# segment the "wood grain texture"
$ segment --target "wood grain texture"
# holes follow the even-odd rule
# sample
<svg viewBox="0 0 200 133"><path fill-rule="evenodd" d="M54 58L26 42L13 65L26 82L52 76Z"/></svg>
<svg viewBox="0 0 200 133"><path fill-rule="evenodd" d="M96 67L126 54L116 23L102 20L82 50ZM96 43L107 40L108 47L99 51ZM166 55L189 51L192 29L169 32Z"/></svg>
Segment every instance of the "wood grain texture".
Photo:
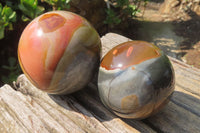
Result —
<svg viewBox="0 0 200 133"><path fill-rule="evenodd" d="M24 75L20 75L14 85L14 90L10 85L5 85L0 88L0 132L2 133L6 132L11 133L23 133L40 132L44 133L48 132L53 133L63 133L67 132L78 133L82 133L86 132L93 133L133 133L142 132L146 133L151 132L164 132L177 133L200 132L200 71L173 58L170 58L175 70L176 78L176 84L175 91L172 96L168 105L161 111L159 113L144 120L135 120L119 118L104 107L99 98L97 91L96 78L84 89L70 95L56 96L58 95L50 95L35 88L27 79ZM127 38L110 32L101 38L103 46L103 55L116 45L130 40Z"/></svg>

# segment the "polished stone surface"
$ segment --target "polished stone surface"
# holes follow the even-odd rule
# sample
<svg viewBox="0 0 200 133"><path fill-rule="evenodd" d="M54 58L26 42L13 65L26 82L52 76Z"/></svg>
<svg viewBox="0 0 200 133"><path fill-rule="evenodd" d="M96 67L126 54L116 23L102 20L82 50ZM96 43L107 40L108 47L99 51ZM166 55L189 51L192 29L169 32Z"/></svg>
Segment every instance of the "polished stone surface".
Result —
<svg viewBox="0 0 200 133"><path fill-rule="evenodd" d="M155 113L161 109L167 102L174 89L174 71L172 66L168 58L159 48L152 44L147 42L141 41L130 41L119 45L110 50L104 57L101 62L98 78L98 89L100 97L105 106L118 115L125 118L143 119Z"/></svg>
<svg viewBox="0 0 200 133"><path fill-rule="evenodd" d="M41 15L33 20L24 30L22 34L19 42L18 51L18 55L19 61L24 73L33 84L40 89L49 93L54 94L68 94L80 89L87 85L92 78L94 74L98 69L100 61L101 45L100 38L96 30L92 27L88 21L80 16L70 12L64 11L53 11Z"/></svg>

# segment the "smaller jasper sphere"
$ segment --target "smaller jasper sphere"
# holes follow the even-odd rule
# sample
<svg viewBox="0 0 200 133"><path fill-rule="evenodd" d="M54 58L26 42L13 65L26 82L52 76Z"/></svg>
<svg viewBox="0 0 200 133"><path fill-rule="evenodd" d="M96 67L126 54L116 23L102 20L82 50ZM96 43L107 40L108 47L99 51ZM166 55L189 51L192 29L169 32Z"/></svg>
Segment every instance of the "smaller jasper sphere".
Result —
<svg viewBox="0 0 200 133"><path fill-rule="evenodd" d="M100 59L101 45L100 38L98 34L88 21L80 16L70 12L64 11L53 11L44 14L34 19L24 30L22 34L19 42L18 51L18 55L19 61L23 71L30 81L38 88L51 94L68 94L80 89L84 87L90 81L94 74L98 69L100 63Z"/></svg>
<svg viewBox="0 0 200 133"><path fill-rule="evenodd" d="M101 62L98 78L98 89L100 97L104 105L120 117L136 119L142 119L147 117L155 113L163 107L169 100L169 98L172 93L174 89L174 72L171 64L168 58L159 48L154 45L147 42L141 41L129 41L131 42L126 42L119 45L110 50L104 57Z"/></svg>

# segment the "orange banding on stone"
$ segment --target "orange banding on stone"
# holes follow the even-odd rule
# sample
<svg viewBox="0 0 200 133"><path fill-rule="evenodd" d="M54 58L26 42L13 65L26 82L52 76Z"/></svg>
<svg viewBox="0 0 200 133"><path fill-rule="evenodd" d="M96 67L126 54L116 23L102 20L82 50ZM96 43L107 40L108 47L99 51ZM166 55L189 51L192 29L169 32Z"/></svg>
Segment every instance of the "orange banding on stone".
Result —
<svg viewBox="0 0 200 133"><path fill-rule="evenodd" d="M162 53L161 53L159 48L152 44L144 41L128 41L130 42L126 42L119 45L110 50L104 57L101 63L101 67L102 67L108 70L121 69L125 69L130 66L134 65L139 64L147 60L155 58L160 57ZM120 66L119 64L120 61Z"/></svg>
<svg viewBox="0 0 200 133"><path fill-rule="evenodd" d="M52 13L48 14L44 14L39 20L39 24L43 31L44 32L50 32L54 31L59 28L63 26L65 23L66 19L60 15L55 13Z"/></svg>

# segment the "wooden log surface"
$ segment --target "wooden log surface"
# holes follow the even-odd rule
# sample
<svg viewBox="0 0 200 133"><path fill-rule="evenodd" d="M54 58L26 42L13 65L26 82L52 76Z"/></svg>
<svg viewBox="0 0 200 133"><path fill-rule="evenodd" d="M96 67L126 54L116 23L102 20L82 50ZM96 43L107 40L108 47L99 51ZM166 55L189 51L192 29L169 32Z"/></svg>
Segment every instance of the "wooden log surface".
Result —
<svg viewBox="0 0 200 133"><path fill-rule="evenodd" d="M143 120L135 120L119 118L104 107L99 99L95 82L92 82L82 90L67 96L48 95L48 94L37 89L30 83L24 75L19 76L13 87L5 85L0 88L0 133L8 132L9 133L28 133L33 132L44 133L48 132L63 133L67 132L78 133L86 132L93 133L111 133L153 132L187 133L189 132L196 133L200 132L200 70L192 67L173 58L170 58L171 61L175 70L176 78L176 85L175 90L171 98L169 103L165 108L155 115ZM131 40L115 33L109 33L101 38L103 47L103 55L113 47L120 43Z"/></svg>

